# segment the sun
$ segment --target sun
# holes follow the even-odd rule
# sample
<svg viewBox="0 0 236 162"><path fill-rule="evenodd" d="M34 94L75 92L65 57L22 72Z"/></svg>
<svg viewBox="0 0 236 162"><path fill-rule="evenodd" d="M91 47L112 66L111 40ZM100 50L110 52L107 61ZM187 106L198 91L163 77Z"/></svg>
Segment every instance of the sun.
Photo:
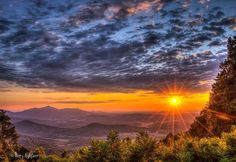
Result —
<svg viewBox="0 0 236 162"><path fill-rule="evenodd" d="M173 106L177 106L181 104L182 102L181 97L179 96L171 96L171 98L170 96L168 100L170 105Z"/></svg>

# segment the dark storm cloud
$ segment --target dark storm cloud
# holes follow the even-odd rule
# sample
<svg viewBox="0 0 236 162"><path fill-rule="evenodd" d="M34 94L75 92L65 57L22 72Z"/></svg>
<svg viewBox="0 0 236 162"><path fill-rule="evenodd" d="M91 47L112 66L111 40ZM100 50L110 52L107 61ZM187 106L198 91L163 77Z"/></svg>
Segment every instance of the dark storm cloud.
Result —
<svg viewBox="0 0 236 162"><path fill-rule="evenodd" d="M235 11L230 12L223 6L217 7L217 2L210 4L207 9L201 1L196 1L197 5L193 6L191 1L152 0L148 1L141 0L135 1L110 1L106 0L100 1L83 1L79 2L74 0L68 1L63 0L57 1L36 1L22 0L20 1L0 1L0 17L0 79L18 84L25 87L38 88L47 88L60 91L113 91L128 92L141 89L158 91L167 82L172 83L174 79L185 84L190 90L204 90L208 87L199 84L199 81L213 79L218 69L219 62L224 59L225 51L217 53L219 47L224 48L226 37L230 35L229 31L235 26ZM232 7L233 2L227 7Z"/></svg>

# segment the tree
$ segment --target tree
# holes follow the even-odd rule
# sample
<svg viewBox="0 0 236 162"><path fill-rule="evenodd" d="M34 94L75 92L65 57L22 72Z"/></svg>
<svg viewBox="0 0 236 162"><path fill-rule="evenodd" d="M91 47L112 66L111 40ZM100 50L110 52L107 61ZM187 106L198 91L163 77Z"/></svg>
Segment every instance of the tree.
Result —
<svg viewBox="0 0 236 162"><path fill-rule="evenodd" d="M226 59L220 66L220 72L217 76L215 80L216 82L212 85L212 89L210 95L209 103L206 107L201 113L199 117L197 117L195 121L191 126L189 132L192 136L196 136L200 137L209 136L220 135L222 131L225 132L229 132L232 125L236 124L236 36L228 39L228 54Z"/></svg>
<svg viewBox="0 0 236 162"><path fill-rule="evenodd" d="M84 162L92 162L90 161L97 162L123 162L125 161L124 157L125 159L124 153L125 155L125 142L122 141L119 137L117 132L113 131L111 131L108 135L106 140L92 140L89 147L82 147L79 152L80 157L76 155L76 159L79 161Z"/></svg>
<svg viewBox="0 0 236 162"><path fill-rule="evenodd" d="M17 149L17 139L18 137L15 130L15 126L11 123L10 118L6 115L6 111L2 110L0 110L0 150L2 150L1 154L0 156L4 157L5 156L10 156L10 155L13 151Z"/></svg>
<svg viewBox="0 0 236 162"><path fill-rule="evenodd" d="M148 135L147 133L143 132L136 137L135 142L131 145L130 149L130 153L128 161L131 162L154 162L156 158L156 150L158 145L156 139L153 138Z"/></svg>

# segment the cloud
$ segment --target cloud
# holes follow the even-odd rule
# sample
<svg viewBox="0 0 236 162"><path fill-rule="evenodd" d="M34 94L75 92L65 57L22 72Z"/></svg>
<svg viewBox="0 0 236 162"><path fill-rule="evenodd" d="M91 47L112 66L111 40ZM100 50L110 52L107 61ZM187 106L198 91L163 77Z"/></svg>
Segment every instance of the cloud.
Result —
<svg viewBox="0 0 236 162"><path fill-rule="evenodd" d="M200 80L199 83L201 85L207 85L211 86L215 81L213 80Z"/></svg>
<svg viewBox="0 0 236 162"><path fill-rule="evenodd" d="M218 21L210 23L210 25L221 26L228 26L235 25L236 21L236 19L233 17L226 17L228 18L224 18Z"/></svg>
<svg viewBox="0 0 236 162"><path fill-rule="evenodd" d="M221 35L225 33L225 30L221 27L209 26L205 26L204 25L203 30L209 31L215 33L215 35Z"/></svg>
<svg viewBox="0 0 236 162"><path fill-rule="evenodd" d="M103 101L56 101L55 103L70 104L103 104L115 102L119 101L120 100L107 100Z"/></svg>
<svg viewBox="0 0 236 162"><path fill-rule="evenodd" d="M0 93L11 92L11 90L7 89L1 89L0 87Z"/></svg>
<svg viewBox="0 0 236 162"><path fill-rule="evenodd" d="M221 40L217 39L218 40L215 40L208 44L208 46L220 46L222 44Z"/></svg>
<svg viewBox="0 0 236 162"><path fill-rule="evenodd" d="M226 51L217 52L226 48L224 43L235 27L235 13L228 12L227 8L232 7L233 3L222 6L215 2L206 9L202 2L195 7L190 7L193 2L189 1L153 0L147 1L142 0L134 1L91 1L75 2L77 1L55 3L56 1L37 3L26 0L23 6L18 0L15 9L8 7L11 1L0 2L0 6L6 6L0 9L1 14L0 19L0 79L26 87L37 88L45 88L58 91L94 91L129 92L139 90L159 91L159 86L164 86L164 82L171 84L174 79L185 83L189 90L200 91L210 88L206 85L198 82L213 79L217 72L219 63L224 59Z"/></svg>

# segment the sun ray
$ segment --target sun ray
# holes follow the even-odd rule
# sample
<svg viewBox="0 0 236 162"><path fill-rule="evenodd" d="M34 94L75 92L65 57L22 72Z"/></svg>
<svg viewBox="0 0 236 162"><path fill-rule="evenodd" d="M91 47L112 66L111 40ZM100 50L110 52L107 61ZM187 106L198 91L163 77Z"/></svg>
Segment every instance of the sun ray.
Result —
<svg viewBox="0 0 236 162"><path fill-rule="evenodd" d="M163 125L166 120L166 119L168 116L170 112L170 109L168 109L168 110L163 117L159 126L156 132L158 134L159 133L161 128L162 128Z"/></svg>
<svg viewBox="0 0 236 162"><path fill-rule="evenodd" d="M170 113L168 121L168 132L171 132L171 134L173 130L171 129L173 129L172 122L173 120L172 115L170 110Z"/></svg>
<svg viewBox="0 0 236 162"><path fill-rule="evenodd" d="M212 110L208 109L205 109L205 110L215 114L218 115L216 116L222 119L229 120L236 120L236 116L225 113Z"/></svg>
<svg viewBox="0 0 236 162"><path fill-rule="evenodd" d="M186 132L188 129L184 119L183 118L182 114L180 113L178 109L177 108L177 113L180 118L180 119L182 122L184 126Z"/></svg>
<svg viewBox="0 0 236 162"><path fill-rule="evenodd" d="M181 105L185 98L187 93L186 90L186 80L179 82L175 79L174 79L171 85L169 82L170 81L163 81L162 83L162 87L161 85L157 86L157 88L163 97L166 98L168 104L169 109L168 110L163 117L156 131L156 133L159 133L165 122L168 121L169 124L168 125L167 129L173 134L175 134L178 129L177 128L179 127L176 127L180 124L181 129L182 129L187 132L188 128L187 124L183 116L179 110L181 107ZM201 123L198 124L205 129L208 129ZM196 117L192 117L192 114L190 114L192 119ZM208 131L210 130L207 130L211 135L213 133ZM178 124L175 122L179 122Z"/></svg>
<svg viewBox="0 0 236 162"><path fill-rule="evenodd" d="M213 133L206 127L198 120L190 113L189 114L192 118L194 121L195 121L203 128L210 134L214 136L214 133Z"/></svg>
<svg viewBox="0 0 236 162"><path fill-rule="evenodd" d="M174 136L175 132L175 111L172 111L172 133Z"/></svg>

